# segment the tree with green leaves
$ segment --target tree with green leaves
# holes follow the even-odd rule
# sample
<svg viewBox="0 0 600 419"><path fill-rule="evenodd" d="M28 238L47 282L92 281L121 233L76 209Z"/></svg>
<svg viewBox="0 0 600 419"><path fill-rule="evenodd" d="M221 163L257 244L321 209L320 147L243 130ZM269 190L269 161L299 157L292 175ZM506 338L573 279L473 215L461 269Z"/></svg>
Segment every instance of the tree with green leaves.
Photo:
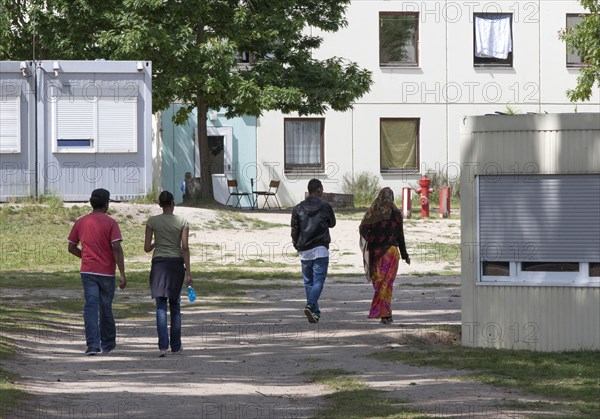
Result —
<svg viewBox="0 0 600 419"><path fill-rule="evenodd" d="M206 130L206 116L208 109L225 109L227 117L247 115L260 116L263 111L280 110L286 113L297 112L301 115L322 114L328 109L343 111L349 109L354 101L368 91L372 82L370 72L343 58L335 57L323 60L316 60L311 53L322 44L322 38L313 34L311 29L333 32L345 26L344 12L350 0L196 0L181 1L138 0L124 2L124 7L114 15L114 28L101 32L101 47L114 59L147 59L152 61L155 74L153 85L153 99L155 112L164 109L176 100L186 103L175 116L175 123L184 123L193 109L197 109L198 121L198 141L201 158L202 197L212 197L211 167L206 161L209 152ZM245 52L250 58L250 65L239 66L238 57Z"/></svg>
<svg viewBox="0 0 600 419"><path fill-rule="evenodd" d="M577 53L581 56L586 65L580 69L580 74L577 80L577 86L573 89L567 90L567 95L572 102L583 101L587 101L591 98L594 85L600 88L600 0L580 0L581 5L590 12L582 15L582 21L578 24L572 27L564 29L559 35L561 39L565 41L568 49L573 53Z"/></svg>
<svg viewBox="0 0 600 419"><path fill-rule="evenodd" d="M17 60L78 59L89 59L102 58L98 42L99 28L109 28L112 22L110 13L121 4L121 0L55 0L51 1L43 0L0 0L0 60Z"/></svg>
<svg viewBox="0 0 600 419"><path fill-rule="evenodd" d="M353 102L368 91L372 82L371 73L345 58L335 57L319 60L312 56L323 40L313 31L335 32L347 24L344 15L349 0L111 0L98 2L93 0L57 0L50 2L43 0L0 0L4 6L0 10L0 22L10 22L10 30L0 33L0 58L16 60L29 59L33 39L38 59L80 59L151 60L153 67L153 110L157 113L176 101L186 103L175 116L175 123L184 124L193 110L197 109L199 150L202 157L201 169L202 197L212 197L211 167L206 162L209 153L206 129L206 116L208 109L225 109L227 117L247 115L260 116L264 111L275 110L302 115L322 114L329 109L344 111L352 107ZM238 65L240 53L247 53L251 59L249 65Z"/></svg>

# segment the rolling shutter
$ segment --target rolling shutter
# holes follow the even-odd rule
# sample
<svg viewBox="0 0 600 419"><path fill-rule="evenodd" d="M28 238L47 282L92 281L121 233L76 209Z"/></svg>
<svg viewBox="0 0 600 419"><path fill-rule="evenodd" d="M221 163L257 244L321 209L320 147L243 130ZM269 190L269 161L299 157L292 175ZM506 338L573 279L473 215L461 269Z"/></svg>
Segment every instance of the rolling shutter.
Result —
<svg viewBox="0 0 600 419"><path fill-rule="evenodd" d="M137 101L130 98L125 101L122 97L117 101L112 98L107 98L98 100L98 127L99 137L98 152L114 152L131 153L137 151Z"/></svg>
<svg viewBox="0 0 600 419"><path fill-rule="evenodd" d="M59 145L66 140L91 140L92 150L101 153L137 153L137 100L128 98L126 102L123 98L99 98L94 98L72 97L67 100L56 100L56 140Z"/></svg>
<svg viewBox="0 0 600 419"><path fill-rule="evenodd" d="M57 140L69 140L90 139L94 140L96 136L96 120L95 116L96 110L95 101L79 97L73 98L56 100L57 118Z"/></svg>
<svg viewBox="0 0 600 419"><path fill-rule="evenodd" d="M3 96L0 100L0 153L20 153L21 138L20 137L20 96Z"/></svg>
<svg viewBox="0 0 600 419"><path fill-rule="evenodd" d="M580 175L531 175L479 176L479 227L480 255L482 261L511 261L584 262L600 260L600 174L584 174Z"/></svg>

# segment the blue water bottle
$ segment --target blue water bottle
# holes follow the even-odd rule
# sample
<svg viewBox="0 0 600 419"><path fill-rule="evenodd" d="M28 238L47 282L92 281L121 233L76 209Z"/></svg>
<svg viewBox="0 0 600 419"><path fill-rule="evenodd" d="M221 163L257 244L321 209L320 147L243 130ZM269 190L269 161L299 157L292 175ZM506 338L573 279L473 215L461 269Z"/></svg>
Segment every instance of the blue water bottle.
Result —
<svg viewBox="0 0 600 419"><path fill-rule="evenodd" d="M188 286L187 289L188 294L188 298L190 302L194 302L196 298L196 294L192 286Z"/></svg>

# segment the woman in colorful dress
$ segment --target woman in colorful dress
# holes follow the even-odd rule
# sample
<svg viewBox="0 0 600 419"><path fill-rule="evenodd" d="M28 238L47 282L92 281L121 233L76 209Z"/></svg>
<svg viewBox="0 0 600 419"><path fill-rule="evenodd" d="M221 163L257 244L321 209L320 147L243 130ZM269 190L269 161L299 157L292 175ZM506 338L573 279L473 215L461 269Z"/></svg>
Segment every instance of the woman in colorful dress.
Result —
<svg viewBox="0 0 600 419"><path fill-rule="evenodd" d="M385 187L380 192L364 216L360 225L359 230L361 237L366 243L365 249L369 255L365 258L369 281L373 283L374 293L368 318L380 318L382 323L387 324L393 322L391 304L394 281L397 273L400 257L410 266L410 258L407 252L403 230L402 214L394 204L394 195L392 189Z"/></svg>

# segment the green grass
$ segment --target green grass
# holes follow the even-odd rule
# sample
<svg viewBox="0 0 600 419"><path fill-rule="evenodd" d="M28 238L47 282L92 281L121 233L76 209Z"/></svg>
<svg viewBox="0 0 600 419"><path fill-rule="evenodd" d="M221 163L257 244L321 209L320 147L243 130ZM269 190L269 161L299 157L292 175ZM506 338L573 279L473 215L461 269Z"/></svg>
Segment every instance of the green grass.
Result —
<svg viewBox="0 0 600 419"><path fill-rule="evenodd" d="M305 373L313 383L327 386L334 391L326 396L329 405L324 409L320 410L315 417L337 419L382 418L420 418L426 416L414 410L403 408L399 405L408 402L403 400L385 398L385 392L374 389L357 379L348 376L355 373L339 369L314 370Z"/></svg>
<svg viewBox="0 0 600 419"><path fill-rule="evenodd" d="M372 356L380 360L398 362L419 366L430 366L471 371L467 379L475 379L487 384L504 387L521 389L525 392L561 400L570 408L576 408L580 417L595 417L600 408L598 398L600 386L600 353L596 351L578 351L557 353L539 352L520 350L505 350L486 348L470 348L448 343L446 339L437 339L433 345L420 345L413 342L413 346L410 350L380 352Z"/></svg>
<svg viewBox="0 0 600 419"><path fill-rule="evenodd" d="M64 270L78 268L81 261L67 252L67 237L74 222L80 217L90 212L90 207L86 205L80 206L64 206L60 200L53 199L41 204L34 204L30 203L1 205L0 210L0 238L1 242L0 263L0 271L24 269L30 270ZM126 258L144 254L143 245L145 226L109 209L109 214L121 221L120 226L124 240L122 244Z"/></svg>
<svg viewBox="0 0 600 419"><path fill-rule="evenodd" d="M21 377L17 375L0 369L0 416L5 412L8 412L15 408L19 405L20 401L30 396L13 382Z"/></svg>
<svg viewBox="0 0 600 419"><path fill-rule="evenodd" d="M460 276L461 274L460 270L444 270L440 271L413 271L408 273L408 275L419 277L425 277L448 276Z"/></svg>
<svg viewBox="0 0 600 419"><path fill-rule="evenodd" d="M135 203L144 204L157 204L158 202L159 191L153 187L151 191L146 194L145 196L139 197L134 198L131 202Z"/></svg>
<svg viewBox="0 0 600 419"><path fill-rule="evenodd" d="M301 279L299 271L267 271L263 272L257 271L244 271L233 268L213 271L204 271L193 275L195 286L210 294L237 294L257 289L280 289L281 285L270 283L261 284L259 280L290 280L290 285L296 286ZM15 271L3 271L0 277L0 289L47 289L80 291L82 286L79 271L63 272L37 272ZM134 290L149 290L149 271L127 271L127 286L125 290L120 292L127 293ZM254 280L257 282L252 284L234 282L238 280Z"/></svg>
<svg viewBox="0 0 600 419"><path fill-rule="evenodd" d="M458 286L460 286L460 284L447 282L441 282L437 283L403 283L399 286L411 287L420 288L454 288Z"/></svg>
<svg viewBox="0 0 600 419"><path fill-rule="evenodd" d="M418 243L413 246L409 247L408 251L412 260L420 262L460 262L461 256L461 249L460 244L450 243L435 242L433 243Z"/></svg>
<svg viewBox="0 0 600 419"><path fill-rule="evenodd" d="M288 224L274 223L268 222L243 215L235 212L221 210L217 212L217 218L214 220L209 220L205 225L205 227L213 230L219 230L223 229L227 230L236 229L236 230L241 229L252 231L259 230L263 230L281 227L288 227Z"/></svg>

